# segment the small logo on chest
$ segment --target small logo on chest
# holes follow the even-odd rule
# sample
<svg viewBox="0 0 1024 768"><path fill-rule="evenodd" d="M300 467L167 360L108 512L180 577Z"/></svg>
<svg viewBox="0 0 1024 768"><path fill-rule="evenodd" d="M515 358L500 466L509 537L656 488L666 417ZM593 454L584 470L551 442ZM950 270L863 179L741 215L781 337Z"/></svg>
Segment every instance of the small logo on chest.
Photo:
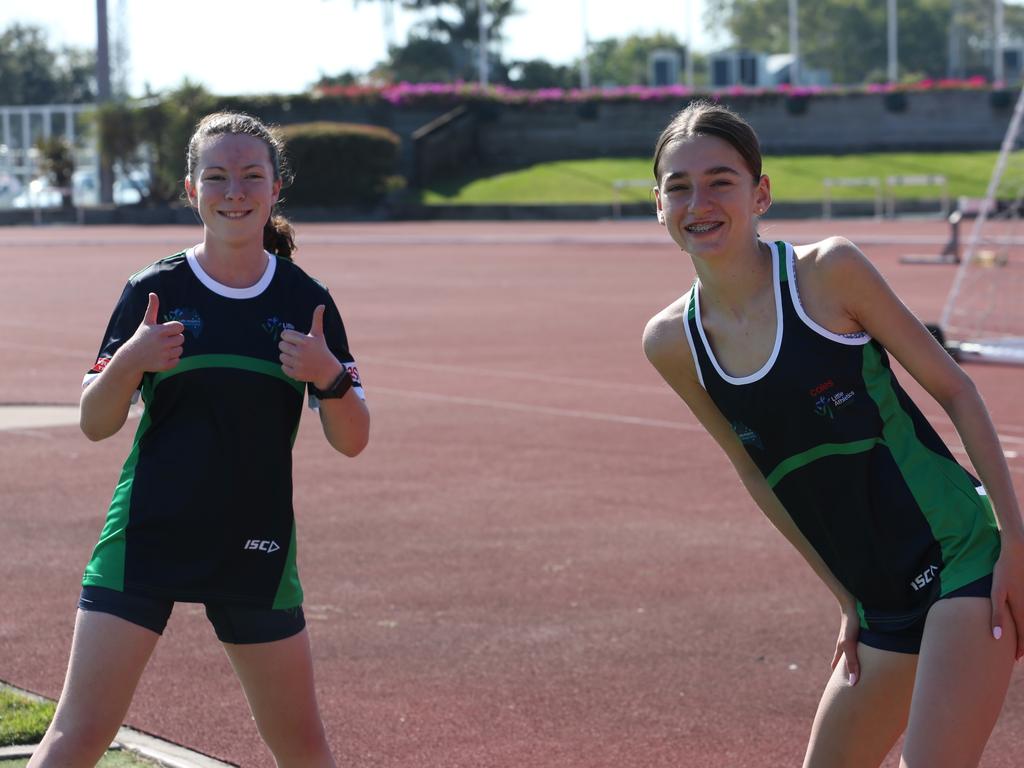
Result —
<svg viewBox="0 0 1024 768"><path fill-rule="evenodd" d="M187 331L189 331L196 339L201 335L203 328L203 321L197 310L190 308L175 308L166 313L164 320L166 322L176 321L182 323Z"/></svg>
<svg viewBox="0 0 1024 768"><path fill-rule="evenodd" d="M280 340L281 334L284 330L294 330L294 325L275 316L265 319L262 325L263 330L269 334L275 342Z"/></svg>
<svg viewBox="0 0 1024 768"><path fill-rule="evenodd" d="M829 379L810 389L807 393L813 398L815 412L819 415L832 419L836 419L836 412L850 403L855 396L855 392L838 389L832 379Z"/></svg>

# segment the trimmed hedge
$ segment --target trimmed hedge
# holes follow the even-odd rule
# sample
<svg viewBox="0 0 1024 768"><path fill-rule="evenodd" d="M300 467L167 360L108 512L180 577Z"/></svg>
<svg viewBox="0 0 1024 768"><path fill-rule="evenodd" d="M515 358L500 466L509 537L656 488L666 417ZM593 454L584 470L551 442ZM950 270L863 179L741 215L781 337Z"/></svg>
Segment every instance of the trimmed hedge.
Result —
<svg viewBox="0 0 1024 768"><path fill-rule="evenodd" d="M286 144L286 154L294 176L293 182L281 193L287 205L317 207L337 205L371 206L380 202L394 185L398 166L400 139L394 132L382 127L335 122L315 122L282 126L280 130Z"/></svg>

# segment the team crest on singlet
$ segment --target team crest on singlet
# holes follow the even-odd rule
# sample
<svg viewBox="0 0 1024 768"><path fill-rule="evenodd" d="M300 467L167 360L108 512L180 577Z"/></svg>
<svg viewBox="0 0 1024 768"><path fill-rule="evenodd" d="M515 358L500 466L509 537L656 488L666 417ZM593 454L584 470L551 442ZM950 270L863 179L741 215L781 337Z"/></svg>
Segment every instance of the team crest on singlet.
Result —
<svg viewBox="0 0 1024 768"><path fill-rule="evenodd" d="M818 415L834 420L838 411L850 403L856 394L852 391L844 391L836 386L832 379L828 379L809 391L810 396L814 399L814 410Z"/></svg>
<svg viewBox="0 0 1024 768"><path fill-rule="evenodd" d="M176 321L182 323L186 329L197 339L201 334L203 326L203 321L197 310L189 308L176 308L166 313L165 318L165 322Z"/></svg>

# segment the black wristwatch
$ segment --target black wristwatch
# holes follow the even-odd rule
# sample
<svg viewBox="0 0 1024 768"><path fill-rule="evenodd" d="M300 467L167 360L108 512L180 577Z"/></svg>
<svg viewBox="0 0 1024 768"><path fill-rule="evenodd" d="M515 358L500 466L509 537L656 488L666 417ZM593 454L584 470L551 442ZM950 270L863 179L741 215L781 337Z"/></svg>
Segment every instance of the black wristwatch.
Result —
<svg viewBox="0 0 1024 768"><path fill-rule="evenodd" d="M353 380L351 375L347 368L342 364L342 370L329 386L323 390L310 383L310 390L311 394L321 400L342 398L353 385Z"/></svg>

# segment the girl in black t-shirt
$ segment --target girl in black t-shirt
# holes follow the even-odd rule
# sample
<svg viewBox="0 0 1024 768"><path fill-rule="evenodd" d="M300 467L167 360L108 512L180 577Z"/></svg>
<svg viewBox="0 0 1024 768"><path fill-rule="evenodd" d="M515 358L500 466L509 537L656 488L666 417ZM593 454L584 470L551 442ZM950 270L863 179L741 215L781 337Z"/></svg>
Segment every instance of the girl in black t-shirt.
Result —
<svg viewBox="0 0 1024 768"><path fill-rule="evenodd" d="M140 677L176 600L202 602L240 680L260 732L279 765L335 766L318 712L295 558L295 537L291 501L291 448L306 388L331 446L349 457L361 453L369 437L369 415L338 310L325 290L289 260L294 247L290 224L274 212L284 177L281 143L265 125L246 114L218 113L202 119L189 143L185 191L204 224L203 242L134 274L118 303L81 397L81 429L93 441L112 436L122 427L138 390L147 404L97 546L85 573L66 680L53 722L29 764L33 766L94 765L115 737Z"/></svg>

